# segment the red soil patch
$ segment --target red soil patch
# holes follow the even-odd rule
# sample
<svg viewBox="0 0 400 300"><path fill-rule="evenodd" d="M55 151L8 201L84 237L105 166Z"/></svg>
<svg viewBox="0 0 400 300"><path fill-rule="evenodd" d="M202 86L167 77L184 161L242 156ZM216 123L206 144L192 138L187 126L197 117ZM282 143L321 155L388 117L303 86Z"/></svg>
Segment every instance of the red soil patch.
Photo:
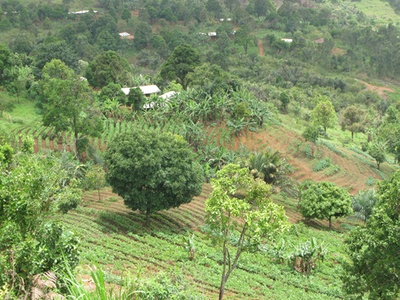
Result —
<svg viewBox="0 0 400 300"><path fill-rule="evenodd" d="M339 56L344 55L346 54L346 50L340 48L334 47L331 52L333 54L331 55Z"/></svg>
<svg viewBox="0 0 400 300"><path fill-rule="evenodd" d="M235 142L234 148L237 149L242 145L248 149L254 151L260 151L268 147L279 151L289 164L291 164L296 171L290 176L297 180L303 180L310 179L316 181L330 181L349 189L351 193L355 193L359 190L368 188L365 183L368 177L379 179L376 173L368 166L356 161L348 150L344 149L339 149L348 156L343 157L322 146L310 146L315 148L315 152L321 152L321 157L329 157L333 164L337 165L341 168L337 173L331 176L325 175L323 171L315 173L312 169L312 164L311 160L301 156L301 153L295 151L296 144L303 140L301 136L281 126L271 126L265 130L258 132L252 132L248 131L239 136Z"/></svg>
<svg viewBox="0 0 400 300"><path fill-rule="evenodd" d="M258 40L257 44L258 43L259 54L260 56L264 56L264 48L263 44L261 40Z"/></svg>
<svg viewBox="0 0 400 300"><path fill-rule="evenodd" d="M366 87L365 89L371 91L375 92L380 96L385 99L387 99L387 92L393 92L395 91L391 88L384 86L375 86L364 81L359 79L355 79L359 82L363 83Z"/></svg>

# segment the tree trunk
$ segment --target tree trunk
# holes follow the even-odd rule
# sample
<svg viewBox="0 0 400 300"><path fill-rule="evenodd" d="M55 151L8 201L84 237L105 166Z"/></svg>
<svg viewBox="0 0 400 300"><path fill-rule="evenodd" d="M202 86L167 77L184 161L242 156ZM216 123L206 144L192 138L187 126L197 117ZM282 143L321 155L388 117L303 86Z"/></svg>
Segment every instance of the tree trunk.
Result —
<svg viewBox="0 0 400 300"><path fill-rule="evenodd" d="M145 225L146 229L150 224L150 217L151 213L149 207L146 211Z"/></svg>
<svg viewBox="0 0 400 300"><path fill-rule="evenodd" d="M219 296L219 300L222 300L224 295L224 291L226 282L226 278L225 278L224 274L223 274L220 287Z"/></svg>
<svg viewBox="0 0 400 300"><path fill-rule="evenodd" d="M75 145L75 149L74 152L75 156L78 156L78 133L76 129L74 132Z"/></svg>
<svg viewBox="0 0 400 300"><path fill-rule="evenodd" d="M351 133L352 141L354 141L354 132L352 130Z"/></svg>
<svg viewBox="0 0 400 300"><path fill-rule="evenodd" d="M331 218L333 217L329 217L329 229L333 228L332 227L332 223Z"/></svg>
<svg viewBox="0 0 400 300"><path fill-rule="evenodd" d="M223 298L225 286L227 280L226 273L227 255L227 251L228 251L226 243L226 239L223 244L223 269L221 279L220 289L219 294L219 300L222 300ZM229 269L229 266L228 267Z"/></svg>

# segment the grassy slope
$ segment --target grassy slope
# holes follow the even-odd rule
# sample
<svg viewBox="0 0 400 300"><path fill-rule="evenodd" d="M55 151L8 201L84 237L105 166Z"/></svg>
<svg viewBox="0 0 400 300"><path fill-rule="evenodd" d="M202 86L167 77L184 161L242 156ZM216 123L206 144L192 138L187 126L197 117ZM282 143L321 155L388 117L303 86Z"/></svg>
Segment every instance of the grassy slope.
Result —
<svg viewBox="0 0 400 300"><path fill-rule="evenodd" d="M205 185L202 194L189 204L155 214L150 229L144 229L141 225L144 219L142 215L125 208L122 199L110 197L112 193L107 189L102 190L102 199L99 200L96 192L86 193L84 204L79 209L64 216L64 222L72 229L77 230L82 237L82 267L99 263L107 273L108 281L119 285L127 273L136 274L140 268L143 277L149 277L161 271L182 273L197 290L208 298L216 298L221 269L219 263L222 254L210 245L204 234L200 230L204 220L204 202L212 187ZM334 299L342 297L339 277L342 271L342 263L345 259L343 244L344 234L337 231L328 232L324 229L317 229L299 224L286 237L293 244L306 240L313 236L329 245L330 253L324 263L317 264L316 272L308 278L294 271L291 266L278 264L265 253L251 254L242 254L238 269L234 271L227 285L227 296L232 299ZM196 253L194 261L188 260L183 244L183 237L187 235L187 231L195 231L195 241ZM297 213L288 208L289 215Z"/></svg>
<svg viewBox="0 0 400 300"><path fill-rule="evenodd" d="M107 281L119 284L127 273L135 274L140 268L142 276L149 277L160 271L183 273L196 289L214 299L218 289L221 254L211 246L200 229L204 223L204 201L210 191L210 185L205 185L201 196L188 205L156 214L149 231L142 228L143 216L124 207L123 202L120 198L115 199L109 189L102 190L102 200L97 200L97 192L86 193L83 205L76 210L64 216L63 222L82 236L82 261L80 265L80 273L87 269L86 265L98 264L107 272ZM326 262L318 265L315 273L308 278L295 272L291 266L277 264L270 256L264 253L243 256L239 269L234 272L227 287L230 298L273 299L332 299L342 296L340 289L341 264L346 259L343 242L346 233L341 231L349 227L348 220L343 219L335 223L336 231L330 232L326 230L327 223L323 221L312 222L310 227L300 225L286 237L294 245L313 236L329 245L330 252ZM281 116L282 125L269 126L264 131L243 133L238 139L229 138L224 128L209 129L213 137L207 140L219 141L230 147L237 148L241 144L251 149L261 149L267 147L272 147L282 152L295 169L294 178L301 179L330 180L346 186L350 183L354 189L365 188L368 176L379 180L379 175L371 159L364 155L356 153L361 159L351 154L355 151L336 145L330 148L346 154L344 158L321 144L316 152L319 156L315 158L307 157L301 147L296 151L296 143L300 140L301 124L293 125L287 116ZM30 129L32 134L39 118L34 112L34 107L29 103L25 103L9 114L12 119L30 117L21 124L13 124L13 132L19 132L20 128ZM299 223L302 218L296 210L297 200L277 196L276 201L285 206L287 214L292 223ZM189 261L183 246L183 238L187 231L195 231L196 257L195 261ZM325 156L331 157L333 164L340 166L340 172L330 175L324 170L317 172L312 171L313 165ZM389 173L394 167L385 162L382 174ZM356 176L351 166L359 166ZM108 140L109 128L104 136L104 140ZM332 131L332 135L340 134L340 130ZM6 118L0 121L6 125Z"/></svg>
<svg viewBox="0 0 400 300"><path fill-rule="evenodd" d="M400 17L392 8L389 3L385 1L370 0L354 1L348 0L344 2L348 2L356 7L361 11L368 17L375 20L378 23L387 23L391 22L396 23L400 22Z"/></svg>
<svg viewBox="0 0 400 300"><path fill-rule="evenodd" d="M99 264L107 273L107 281L119 284L127 273L134 274L141 268L142 275L147 277L161 271L172 272L178 270L200 291L210 298L215 298L217 292L221 267L218 263L221 258L220 253L210 246L204 235L199 229L203 225L204 201L211 188L205 185L201 196L196 198L193 202L180 208L157 213L149 230L144 230L140 223L144 220L142 216L125 208L121 199L114 200L109 189L102 190L102 200L98 201L96 192L87 193L83 205L78 209L64 216L63 222L73 229L78 231L82 240L82 261L79 267L83 273L87 265ZM291 267L277 263L264 253L243 256L238 270L233 273L227 285L227 294L228 298L253 299L334 299L342 296L340 289L341 264L345 259L343 241L346 233L336 231L330 232L325 230L326 222L315 222L316 227L299 225L287 237L294 244L314 236L328 244L330 251L326 262L317 265L316 271L308 278L297 273ZM340 153L345 153L345 157L321 145L317 157L307 157L304 150L296 151L296 142L300 140L302 125L293 122L293 119L282 117L283 126L271 128L268 132L243 134L238 143L242 143L253 149L269 146L279 150L286 156L295 169L294 178L301 179L330 180L350 188L354 191L361 188L369 188L366 184L368 178L379 179L392 171L394 167L385 163L382 172L377 171L373 162L369 157L354 150L350 142L343 147L345 137L338 129L330 133L333 138L330 142ZM5 113L0 122L16 133L22 128L31 128L38 126L39 118L35 115L33 105L25 103L14 110L11 114ZM391 20L398 22L399 18L385 1L364 0L359 2L351 2L370 17L386 21ZM195 231L196 257L194 261L188 261L182 240L187 231ZM340 166L340 171L332 175L327 175L325 170L313 173L312 168L323 157L331 157L333 164ZM295 210L297 201L278 197L277 201L284 205L292 222L296 223L302 218ZM74 11L92 7L93 1L73 2ZM348 227L346 219L336 224L336 229ZM358 135L357 139L363 139L363 135Z"/></svg>

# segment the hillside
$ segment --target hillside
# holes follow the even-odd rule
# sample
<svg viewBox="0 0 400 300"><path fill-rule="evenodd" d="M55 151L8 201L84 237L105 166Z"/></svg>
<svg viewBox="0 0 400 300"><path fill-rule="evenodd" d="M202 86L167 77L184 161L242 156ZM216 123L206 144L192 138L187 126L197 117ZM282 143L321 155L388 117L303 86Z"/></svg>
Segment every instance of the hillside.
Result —
<svg viewBox="0 0 400 300"><path fill-rule="evenodd" d="M398 197L396 188L384 195L375 193L379 182L390 178L399 169L400 155L400 77L398 40L400 36L400 21L396 1L306 0L191 0L139 1L97 0L69 1L3 0L0 4L0 168L2 175L0 190L0 239L5 246L0 251L0 298L33 297L37 282L33 275L77 265L72 275L61 274L82 280L88 299L95 299L93 291L99 283L89 273L96 268L104 271L104 292L117 292L132 287L139 299L215 299L220 287L223 255L206 234L205 203L212 190L210 182L217 172L230 163L240 164L253 175L271 184L273 202L283 206L292 228L274 241L266 240L252 253L243 252L236 269L227 281L226 299L348 299L350 282L359 297L372 297L381 291L379 271L395 276L397 266L381 265L373 279L345 282L346 266L356 263L348 242L360 226L369 229L370 224L361 220L372 213L374 205L388 206L385 197ZM104 158L107 149L119 135L137 130L168 133L170 138L179 140L194 153L204 179L201 195L188 204L154 213L147 228L144 214L130 209L105 181L108 166ZM327 219L305 219L300 212L300 201L305 192L319 182L330 182L341 188L350 209L350 197L356 213L333 219L332 231ZM311 264L310 274L302 274L299 257L311 249L317 243L318 260ZM387 287L388 299L398 299L400 287L397 279L392 277L393 291ZM383 245L379 252L385 258L386 240L391 234L386 234L373 245ZM141 87L155 84L160 92L145 95ZM237 245L236 233L231 234L228 249ZM359 237L360 250L373 238ZM400 240L395 226L391 242ZM68 253L62 264L59 253ZM315 191L316 199L321 200L321 191Z"/></svg>

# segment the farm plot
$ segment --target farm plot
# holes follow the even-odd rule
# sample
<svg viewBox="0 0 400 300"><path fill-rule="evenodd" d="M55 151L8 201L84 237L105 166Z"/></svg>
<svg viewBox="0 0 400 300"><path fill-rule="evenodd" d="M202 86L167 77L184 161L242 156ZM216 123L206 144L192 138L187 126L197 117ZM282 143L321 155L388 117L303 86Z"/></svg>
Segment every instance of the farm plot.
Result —
<svg viewBox="0 0 400 300"><path fill-rule="evenodd" d="M143 228L144 216L125 207L122 199L111 193L110 189L103 189L100 200L96 192L87 193L81 206L63 217L63 223L69 228L78 232L81 237L81 265L98 264L106 271L108 282L120 285L127 273L133 274L141 270L141 274L151 277L160 272L172 272L177 269L188 279L196 290L210 298L216 298L220 277L222 256L218 249L213 248L202 230L204 223L204 202L211 190L211 185L204 185L202 194L189 203L176 208L154 214L149 228ZM340 286L341 262L344 258L342 246L343 233L312 229L301 225L298 230L292 231L285 237L294 242L307 239L312 235L335 246L333 254L329 256L326 263L320 265L308 278L294 271L291 266L278 264L267 252L272 245L267 245L267 249L256 254L243 254L238 267L227 284L227 296L232 299L334 299L342 297ZM184 247L184 238L189 233L195 233L195 259L190 261ZM287 203L288 215L297 214Z"/></svg>

